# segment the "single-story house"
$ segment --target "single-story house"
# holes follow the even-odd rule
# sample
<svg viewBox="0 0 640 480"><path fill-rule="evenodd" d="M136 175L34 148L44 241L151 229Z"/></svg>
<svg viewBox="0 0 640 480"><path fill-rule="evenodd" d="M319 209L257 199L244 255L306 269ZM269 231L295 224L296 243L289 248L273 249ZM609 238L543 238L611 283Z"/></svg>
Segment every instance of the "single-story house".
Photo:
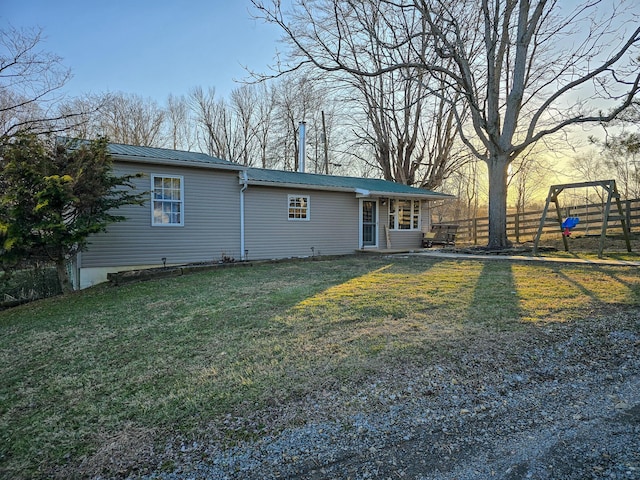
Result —
<svg viewBox="0 0 640 480"><path fill-rule="evenodd" d="M383 180L250 168L201 153L109 143L115 175L143 173L134 182L138 191L149 191L149 201L142 205L125 206L118 211L128 220L110 225L106 232L90 237L88 248L79 254L76 263L76 282L81 289L105 281L108 273L123 270L201 262L256 260L346 254L362 249L421 248L422 227L428 228L430 221L430 202L452 196Z"/></svg>

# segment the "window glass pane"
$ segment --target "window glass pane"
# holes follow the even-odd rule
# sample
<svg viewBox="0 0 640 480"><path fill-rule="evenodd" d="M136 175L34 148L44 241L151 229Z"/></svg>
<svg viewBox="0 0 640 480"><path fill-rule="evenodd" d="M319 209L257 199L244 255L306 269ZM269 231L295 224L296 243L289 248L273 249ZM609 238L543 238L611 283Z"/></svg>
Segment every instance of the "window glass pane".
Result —
<svg viewBox="0 0 640 480"><path fill-rule="evenodd" d="M395 200L391 199L389 201L389 229L394 229L396 228L395 221Z"/></svg>
<svg viewBox="0 0 640 480"><path fill-rule="evenodd" d="M153 204L154 212L153 210L154 219L154 223L162 223L162 203L160 202L154 202Z"/></svg>
<svg viewBox="0 0 640 480"><path fill-rule="evenodd" d="M308 213L309 197L305 196L288 196L288 218L296 220L304 220L308 219Z"/></svg>
<svg viewBox="0 0 640 480"><path fill-rule="evenodd" d="M398 229L411 229L411 201L405 200L398 200Z"/></svg>
<svg viewBox="0 0 640 480"><path fill-rule="evenodd" d="M372 202L363 202L363 222L367 223L371 223L373 220L373 206Z"/></svg>
<svg viewBox="0 0 640 480"><path fill-rule="evenodd" d="M183 203L181 197L181 188L182 178L178 177L167 177L153 176L152 193L152 202L153 213L152 215L153 225L182 225L182 217Z"/></svg>
<svg viewBox="0 0 640 480"><path fill-rule="evenodd" d="M407 230L418 229L419 227L420 209L420 201L414 200L407 200L389 199L389 229Z"/></svg>

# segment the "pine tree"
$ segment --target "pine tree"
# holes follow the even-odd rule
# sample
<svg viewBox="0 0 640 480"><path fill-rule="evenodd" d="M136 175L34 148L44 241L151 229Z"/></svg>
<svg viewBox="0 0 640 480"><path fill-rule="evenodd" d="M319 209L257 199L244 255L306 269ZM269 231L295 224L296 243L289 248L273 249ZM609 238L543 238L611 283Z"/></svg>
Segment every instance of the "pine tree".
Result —
<svg viewBox="0 0 640 480"><path fill-rule="evenodd" d="M26 261L41 259L49 260L55 263L62 292L68 293L73 289L67 267L68 260L87 247L91 235L105 230L109 224L126 220L123 216L117 214L117 208L124 205L144 203L144 193L133 192L134 186L131 181L135 176L114 176L106 138L100 138L92 142L73 141L59 142L49 146L44 140L33 135L19 135L0 145L0 264L5 271L10 271Z"/></svg>

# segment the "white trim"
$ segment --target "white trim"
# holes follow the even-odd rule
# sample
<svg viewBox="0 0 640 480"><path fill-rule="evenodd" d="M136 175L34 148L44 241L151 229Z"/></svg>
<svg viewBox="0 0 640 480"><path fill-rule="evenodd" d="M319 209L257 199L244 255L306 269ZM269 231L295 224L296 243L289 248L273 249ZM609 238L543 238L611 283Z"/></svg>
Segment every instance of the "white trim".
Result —
<svg viewBox="0 0 640 480"><path fill-rule="evenodd" d="M150 205L151 223L151 227L184 227L185 198L184 197L184 176L180 175L166 174L151 174L151 187L150 191L151 199ZM180 199L179 203L180 207L180 223L160 223L155 221L154 208L155 199L154 198L154 186L156 178L169 179L167 178L180 180Z"/></svg>

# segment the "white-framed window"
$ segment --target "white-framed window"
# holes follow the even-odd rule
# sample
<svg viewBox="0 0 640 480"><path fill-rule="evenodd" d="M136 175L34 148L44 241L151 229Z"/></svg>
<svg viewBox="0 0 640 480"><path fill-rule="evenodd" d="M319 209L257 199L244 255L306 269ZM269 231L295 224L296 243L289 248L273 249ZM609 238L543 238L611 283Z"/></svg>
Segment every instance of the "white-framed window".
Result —
<svg viewBox="0 0 640 480"><path fill-rule="evenodd" d="M390 199L389 204L389 228L393 230L415 230L420 229L420 200Z"/></svg>
<svg viewBox="0 0 640 480"><path fill-rule="evenodd" d="M151 192L152 200L151 204L152 226L184 226L184 180L182 176L170 175L151 175Z"/></svg>
<svg viewBox="0 0 640 480"><path fill-rule="evenodd" d="M310 218L310 197L307 195L288 195L288 219L295 221L308 221Z"/></svg>

